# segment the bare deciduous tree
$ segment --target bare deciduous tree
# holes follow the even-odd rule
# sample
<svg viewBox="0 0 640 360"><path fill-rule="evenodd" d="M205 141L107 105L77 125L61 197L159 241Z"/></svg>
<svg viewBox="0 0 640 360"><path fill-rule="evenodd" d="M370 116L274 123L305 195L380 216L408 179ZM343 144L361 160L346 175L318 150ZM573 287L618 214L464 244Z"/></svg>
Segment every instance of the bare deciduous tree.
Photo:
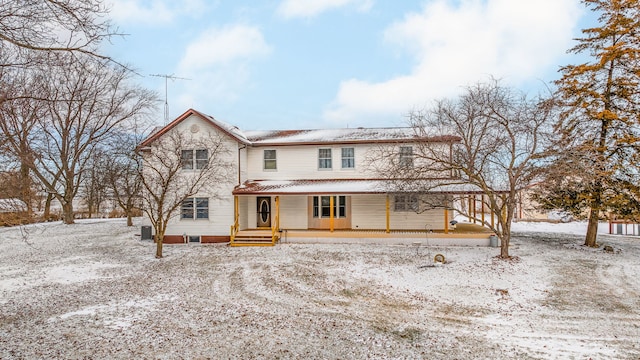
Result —
<svg viewBox="0 0 640 360"><path fill-rule="evenodd" d="M108 10L104 2L100 0L20 0L18 1L1 1L0 6L0 53L15 55L13 63L1 62L2 66L15 65L24 66L32 59L30 55L41 52L73 52L106 58L96 52L98 45L104 40L117 35L107 18Z"/></svg>
<svg viewBox="0 0 640 360"><path fill-rule="evenodd" d="M33 160L31 145L36 139L37 127L45 115L47 105L45 101L37 100L42 96L42 84L43 74L35 72L23 72L16 79L16 86L20 87L19 92L30 93L34 97L17 99L12 102L0 102L0 148L3 154L8 157L7 161L16 162L19 169L21 192L21 198L27 205L27 213L31 215L32 209L33 184L31 171L29 165Z"/></svg>
<svg viewBox="0 0 640 360"><path fill-rule="evenodd" d="M399 147L382 149L374 154L372 159L378 158L377 172L392 181L392 192L417 193L427 194L436 193L446 194L450 200L466 203L465 197L472 193L481 193L488 210L493 212L497 221L493 224L485 219L485 225L491 228L501 240L501 258L508 258L512 222L520 191L532 183L541 172L537 158L546 149L548 142L545 133L553 119L552 102L541 99L532 99L510 88L504 87L495 80L489 83L482 83L468 87L460 97L454 100L440 100L432 109L411 112L408 120L416 135L416 139L431 139L431 141L417 141L413 147L411 164L403 163ZM453 210L473 218L477 214L469 207L460 206ZM441 207L445 199L441 196L430 196L437 202L426 205Z"/></svg>
<svg viewBox="0 0 640 360"><path fill-rule="evenodd" d="M108 167L109 155L102 149L96 149L93 153L87 164L87 168L82 187L83 188L82 197L87 208L87 215L90 219L93 215L100 216L102 206L107 198L108 184Z"/></svg>
<svg viewBox="0 0 640 360"><path fill-rule="evenodd" d="M110 191L113 198L117 204L124 212L127 218L127 226L133 226L133 218L142 208L142 189L141 172L139 168L142 164L138 154L134 150L137 143L135 135L127 134L122 134L119 138L113 145L105 164L106 183Z"/></svg>
<svg viewBox="0 0 640 360"><path fill-rule="evenodd" d="M225 145L224 137L216 133L210 133L206 136L196 137L179 132L176 128L148 144L143 143L138 149L145 166L140 165L143 190L143 211L149 219L153 227L156 244L156 257L160 259L163 255L162 249L163 241L169 221L179 214L180 207L186 199L204 192L211 198L219 198L223 195L214 190L217 186L231 182L233 178L233 165L230 159L231 150ZM206 149L207 155L206 163L186 165L182 158L184 149Z"/></svg>
<svg viewBox="0 0 640 360"><path fill-rule="evenodd" d="M98 52L100 43L118 34L107 18L108 9L103 0L18 0L18 1L0 1L0 85L0 103L9 100L36 97L33 93L18 91L22 88L12 86L15 82L15 77L28 70L45 64L50 68L56 66L66 66L67 62L61 61L65 59L74 61L78 57L90 57L107 61L114 61ZM55 54L66 54L70 56L59 57Z"/></svg>
<svg viewBox="0 0 640 360"><path fill-rule="evenodd" d="M39 84L43 87L46 107L26 136L29 138L26 149L14 148L14 152L29 168L32 173L43 185L47 192L53 195L62 205L64 222L68 224L73 223L74 216L73 201L78 193L87 169L88 162L99 147L109 141L116 132L132 128L132 123L141 118L155 105L156 97L154 93L132 85L129 81L130 73L126 69L103 62L97 62L92 58L83 58L82 61L68 62L69 66L52 68L48 77ZM14 128L10 128L4 135L9 138ZM38 103L39 99L28 99L23 100ZM21 119L26 120L28 114L22 114ZM10 146L22 145L17 143Z"/></svg>

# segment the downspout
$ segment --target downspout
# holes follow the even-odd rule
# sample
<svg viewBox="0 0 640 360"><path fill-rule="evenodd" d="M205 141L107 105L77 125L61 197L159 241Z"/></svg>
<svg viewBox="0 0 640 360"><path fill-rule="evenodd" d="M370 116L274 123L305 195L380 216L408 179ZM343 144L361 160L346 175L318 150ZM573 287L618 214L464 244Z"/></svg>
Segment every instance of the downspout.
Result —
<svg viewBox="0 0 640 360"><path fill-rule="evenodd" d="M238 147L238 185L241 185L241 154L240 150L248 148L246 144L242 144L244 145Z"/></svg>

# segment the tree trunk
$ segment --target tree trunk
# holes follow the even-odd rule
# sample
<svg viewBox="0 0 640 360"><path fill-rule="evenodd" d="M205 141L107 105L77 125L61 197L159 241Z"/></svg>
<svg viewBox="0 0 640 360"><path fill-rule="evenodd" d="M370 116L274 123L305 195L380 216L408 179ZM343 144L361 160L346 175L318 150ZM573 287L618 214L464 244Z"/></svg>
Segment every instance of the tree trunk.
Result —
<svg viewBox="0 0 640 360"><path fill-rule="evenodd" d="M127 199L126 206L124 210L127 218L127 226L133 226L132 214L134 206L133 206L132 202L129 197L129 199Z"/></svg>
<svg viewBox="0 0 640 360"><path fill-rule="evenodd" d="M50 211L51 207L51 203L53 199L53 195L50 193L48 193L45 202L44 211L43 213L44 221L49 221L51 216Z"/></svg>
<svg viewBox="0 0 640 360"><path fill-rule="evenodd" d="M31 194L32 196L31 189L31 180L29 174L29 168L22 162L20 166L20 170L21 192L22 200L26 203L27 207L26 212L30 218L33 212Z"/></svg>
<svg viewBox="0 0 640 360"><path fill-rule="evenodd" d="M510 238L510 234L508 233L503 233L501 239L500 237L501 243L501 245L500 258L505 259L506 259L510 258L509 251Z"/></svg>
<svg viewBox="0 0 640 360"><path fill-rule="evenodd" d="M161 231L156 231L155 242L156 240L156 258L162 258L163 256L163 243L164 233Z"/></svg>
<svg viewBox="0 0 640 360"><path fill-rule="evenodd" d="M590 214L589 218L587 231L584 245L591 247L598 247L597 242L597 235L599 219L599 209L590 208Z"/></svg>
<svg viewBox="0 0 640 360"><path fill-rule="evenodd" d="M73 224L74 222L74 214L73 207L71 202L66 202L62 204L63 214L63 222L66 224Z"/></svg>

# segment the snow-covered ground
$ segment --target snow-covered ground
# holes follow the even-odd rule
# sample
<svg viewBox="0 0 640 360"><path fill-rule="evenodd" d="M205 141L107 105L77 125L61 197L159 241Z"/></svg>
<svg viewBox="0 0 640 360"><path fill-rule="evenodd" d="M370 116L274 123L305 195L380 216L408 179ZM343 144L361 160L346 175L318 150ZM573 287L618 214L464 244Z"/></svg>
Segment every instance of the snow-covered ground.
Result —
<svg viewBox="0 0 640 360"><path fill-rule="evenodd" d="M640 238L600 235L600 242L614 247L614 253L580 247L585 224L517 223L510 253L518 258L507 261L496 259L498 248L432 248L408 246L303 244L281 244L272 248L231 248L221 245L165 245L165 259L154 259L154 244L138 240L139 227L127 228L122 220L108 221L84 221L68 227L59 223L0 229L0 359L108 359L185 359L360 358L395 359L640 359ZM448 263L433 267L434 254L444 254Z"/></svg>

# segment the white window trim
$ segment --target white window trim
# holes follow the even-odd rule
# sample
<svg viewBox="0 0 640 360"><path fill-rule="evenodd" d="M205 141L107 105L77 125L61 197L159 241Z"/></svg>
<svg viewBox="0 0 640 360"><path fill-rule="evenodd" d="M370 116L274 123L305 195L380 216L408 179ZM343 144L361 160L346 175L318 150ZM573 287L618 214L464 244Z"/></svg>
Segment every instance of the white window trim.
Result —
<svg viewBox="0 0 640 360"><path fill-rule="evenodd" d="M413 168L414 166L415 155L413 151L413 146L407 145L405 146L400 146L399 149L399 154L398 163L400 167L407 168ZM409 149L411 153L403 153L403 149Z"/></svg>
<svg viewBox="0 0 640 360"><path fill-rule="evenodd" d="M325 148L318 148L317 167L319 171L329 171L333 170L333 153L332 148L328 148L324 147ZM325 158L320 158L320 152L323 150L329 150L330 156L331 157ZM329 167L321 167L320 164L321 159L324 160L329 160L331 166Z"/></svg>
<svg viewBox="0 0 640 360"><path fill-rule="evenodd" d="M209 150L205 148L201 148L197 149L182 149L180 154L181 158L180 157L181 162L184 160L183 153L188 152L191 154L190 158L190 162L191 168L185 168L183 162L181 169L184 171L197 171L206 169L209 163ZM203 150L207 152L206 164L203 168L198 168L198 163L197 152Z"/></svg>
<svg viewBox="0 0 640 360"><path fill-rule="evenodd" d="M272 172L274 172L278 170L278 163L277 159L278 157L278 153L276 149L264 149L263 152L262 161L262 165L263 171ZM274 151L275 155L275 159L266 159L265 156L266 151ZM265 165L267 160L271 161L275 161L275 168L273 169L267 169Z"/></svg>
<svg viewBox="0 0 640 360"><path fill-rule="evenodd" d="M183 235L187 238L185 239L187 244L194 244L198 243L198 244L202 243L202 236L200 235ZM198 241L191 241L192 236L194 238L198 237Z"/></svg>
<svg viewBox="0 0 640 360"><path fill-rule="evenodd" d="M420 204L419 203L419 199L417 194L399 194L394 196L394 212L418 212ZM398 203L399 197L402 197L403 201ZM400 209L398 205L403 205Z"/></svg>
<svg viewBox="0 0 640 360"><path fill-rule="evenodd" d="M318 219L329 219L331 216L322 216L322 207L323 209L322 200L323 197L334 197L334 219L343 219L348 217L347 210L348 212L348 206L347 204L348 200L346 195L314 195L313 198L312 206L314 209L312 209L312 217ZM340 198L344 198L344 216L340 216ZM317 200L317 216L315 216L315 209L316 198Z"/></svg>
<svg viewBox="0 0 640 360"><path fill-rule="evenodd" d="M340 164L341 166L341 170L346 170L350 171L355 170L356 166L356 160L355 151L355 147L344 147L340 149L341 156L341 160ZM353 151L353 156L349 158L349 157L345 159L352 159L353 161L353 166L351 167L343 167L345 158L342 153L343 149L352 149Z"/></svg>
<svg viewBox="0 0 640 360"><path fill-rule="evenodd" d="M187 218L183 217L183 208L184 200L180 207L180 221L209 221L211 216L210 211L211 211L210 200L208 197L190 197L185 199L185 201L190 199L193 201L192 216ZM197 205L198 199L207 199L207 218L198 218L198 211L199 207ZM199 209L205 209L203 207Z"/></svg>

